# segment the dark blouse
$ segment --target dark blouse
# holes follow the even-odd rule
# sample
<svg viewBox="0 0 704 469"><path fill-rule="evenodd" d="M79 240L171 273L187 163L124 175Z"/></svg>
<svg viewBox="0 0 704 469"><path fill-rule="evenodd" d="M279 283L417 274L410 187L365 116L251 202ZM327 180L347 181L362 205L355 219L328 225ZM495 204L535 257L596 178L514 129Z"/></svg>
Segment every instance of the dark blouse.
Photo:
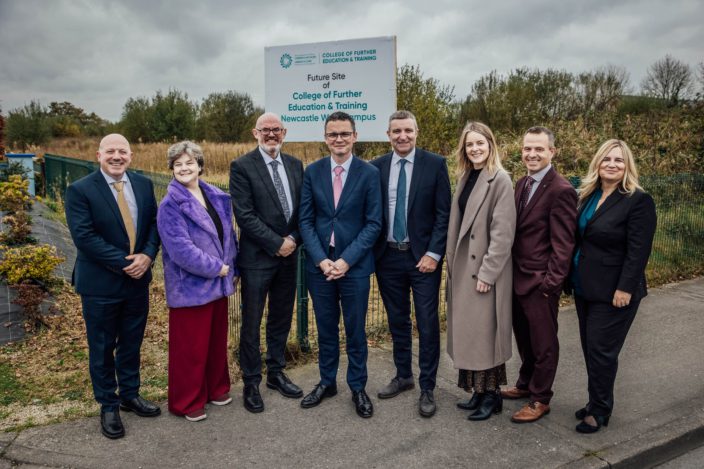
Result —
<svg viewBox="0 0 704 469"><path fill-rule="evenodd" d="M458 199L458 204L460 212L460 219L464 219L464 214L468 200L474 187L476 183L481 170L471 169L466 183Z"/></svg>
<svg viewBox="0 0 704 469"><path fill-rule="evenodd" d="M220 218L215 209L212 205L204 191L200 190L206 203L206 209L214 224L216 228L221 245L223 247L224 239L224 232L222 223Z"/></svg>

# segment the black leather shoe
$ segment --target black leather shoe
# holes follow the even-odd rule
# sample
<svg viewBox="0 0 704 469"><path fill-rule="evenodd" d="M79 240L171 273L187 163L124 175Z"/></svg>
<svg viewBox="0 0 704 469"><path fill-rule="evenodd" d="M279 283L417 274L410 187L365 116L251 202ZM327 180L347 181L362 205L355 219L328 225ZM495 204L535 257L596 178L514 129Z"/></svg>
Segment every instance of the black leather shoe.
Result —
<svg viewBox="0 0 704 469"><path fill-rule="evenodd" d="M319 383L314 388L309 394L305 396L301 402L301 407L306 408L311 408L316 406L320 404L324 398L335 396L337 393L337 389L335 385L331 386L324 385Z"/></svg>
<svg viewBox="0 0 704 469"><path fill-rule="evenodd" d="M421 391L419 402L419 414L423 417L427 418L431 417L435 414L436 410L436 405L434 399L432 390Z"/></svg>
<svg viewBox="0 0 704 469"><path fill-rule="evenodd" d="M476 411L468 416L468 420L475 421L487 420L493 413L501 413L503 403L500 391L492 392L483 393L479 406Z"/></svg>
<svg viewBox="0 0 704 469"><path fill-rule="evenodd" d="M243 400L245 409L253 413L261 413L264 409L264 403L262 399L257 385L245 385L243 392Z"/></svg>
<svg viewBox="0 0 704 469"><path fill-rule="evenodd" d="M108 438L113 439L122 438L125 434L124 428L118 410L113 411L101 412L101 433Z"/></svg>
<svg viewBox="0 0 704 469"><path fill-rule="evenodd" d="M290 398L299 398L303 396L303 392L300 387L292 383L290 379L282 372L267 375L266 387L277 390L284 396Z"/></svg>
<svg viewBox="0 0 704 469"><path fill-rule="evenodd" d="M415 387L413 377L407 378L394 377L390 382L390 383L380 390L376 395L381 399L386 399L394 397L404 391L413 389Z"/></svg>
<svg viewBox="0 0 704 469"><path fill-rule="evenodd" d="M132 412L141 417L155 417L160 415L161 413L159 406L139 396L127 401L121 401L120 405L120 409L125 411Z"/></svg>
<svg viewBox="0 0 704 469"><path fill-rule="evenodd" d="M598 432L602 426L608 426L610 416L605 416L591 415L594 419L596 423L596 426L592 426L585 421L580 422L575 428L577 432L586 434ZM585 417L590 416L588 413Z"/></svg>
<svg viewBox="0 0 704 469"><path fill-rule="evenodd" d="M481 393L473 392L471 399L459 401L456 405L459 408L463 410L476 410L481 402L482 395Z"/></svg>
<svg viewBox="0 0 704 469"><path fill-rule="evenodd" d="M363 418L368 418L372 417L373 413L373 405L369 397L363 388L362 390L358 391L353 391L352 396L352 401L354 402L357 414Z"/></svg>
<svg viewBox="0 0 704 469"><path fill-rule="evenodd" d="M575 412L575 418L578 420L582 420L586 417L588 413L586 407L583 407Z"/></svg>

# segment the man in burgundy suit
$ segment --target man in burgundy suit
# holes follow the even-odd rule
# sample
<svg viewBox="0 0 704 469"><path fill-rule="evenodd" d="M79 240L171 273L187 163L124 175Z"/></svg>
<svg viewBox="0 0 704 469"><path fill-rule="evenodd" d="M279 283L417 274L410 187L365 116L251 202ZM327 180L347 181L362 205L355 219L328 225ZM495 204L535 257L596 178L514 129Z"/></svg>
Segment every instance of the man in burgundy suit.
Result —
<svg viewBox="0 0 704 469"><path fill-rule="evenodd" d="M517 423L534 422L550 411L549 403L553 394L552 387L558 363L559 347L557 332L558 305L563 283L568 273L575 240L577 195L570 183L557 173L550 163L555 154L554 135L549 129L542 127L531 127L523 138L522 160L529 174L518 181L515 192L517 212L517 223L513 251L513 328L522 364L516 386L502 390L502 397L509 399L529 398L529 402L513 415L512 420Z"/></svg>

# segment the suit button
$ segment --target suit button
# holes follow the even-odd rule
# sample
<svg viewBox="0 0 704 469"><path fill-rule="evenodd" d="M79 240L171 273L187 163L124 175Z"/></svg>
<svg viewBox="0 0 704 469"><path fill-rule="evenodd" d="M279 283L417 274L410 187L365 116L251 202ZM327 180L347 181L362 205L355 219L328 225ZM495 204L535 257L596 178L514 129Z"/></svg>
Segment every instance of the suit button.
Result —
<svg viewBox="0 0 704 469"><path fill-rule="evenodd" d="M472 233L470 236L470 239L474 239L475 237Z"/></svg>
<svg viewBox="0 0 704 469"><path fill-rule="evenodd" d="M333 222L337 222L337 218L333 218Z"/></svg>
<svg viewBox="0 0 704 469"><path fill-rule="evenodd" d="M476 256L475 255L471 255L471 259L474 259L472 260L476 259Z"/></svg>
<svg viewBox="0 0 704 469"><path fill-rule="evenodd" d="M477 279L477 276L476 275L472 275L472 279Z"/></svg>

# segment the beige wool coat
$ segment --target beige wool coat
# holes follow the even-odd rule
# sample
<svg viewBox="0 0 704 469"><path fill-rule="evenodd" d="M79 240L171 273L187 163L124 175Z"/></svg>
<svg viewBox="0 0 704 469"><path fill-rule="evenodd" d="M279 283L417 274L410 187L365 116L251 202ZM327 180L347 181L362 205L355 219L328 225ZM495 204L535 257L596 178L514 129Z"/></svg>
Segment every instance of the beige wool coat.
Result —
<svg viewBox="0 0 704 469"><path fill-rule="evenodd" d="M491 175L485 167L480 174L468 200L463 219L460 219L458 200L468 178L467 172L460 178L451 206L447 243L447 319L448 329L447 347L455 368L476 371L486 370L505 363L512 355L512 268L511 251L515 232L516 210L511 179L505 171L500 170ZM476 290L477 278L493 286L488 293L480 293Z"/></svg>

